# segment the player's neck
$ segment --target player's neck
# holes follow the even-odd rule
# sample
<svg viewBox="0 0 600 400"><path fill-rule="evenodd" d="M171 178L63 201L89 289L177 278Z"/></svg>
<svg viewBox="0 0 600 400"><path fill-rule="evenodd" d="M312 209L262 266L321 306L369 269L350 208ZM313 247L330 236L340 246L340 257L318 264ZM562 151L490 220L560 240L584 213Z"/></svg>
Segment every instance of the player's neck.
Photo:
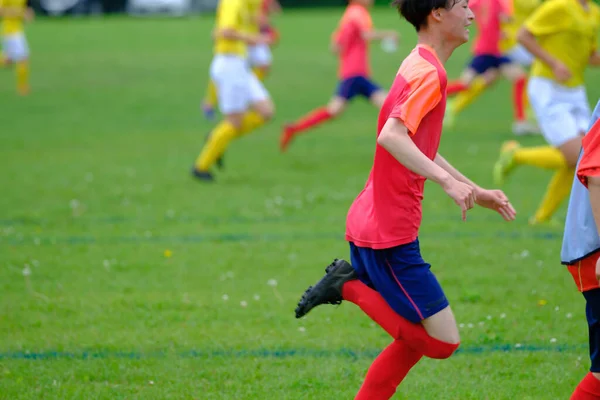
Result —
<svg viewBox="0 0 600 400"><path fill-rule="evenodd" d="M434 50L439 60L444 64L445 64L457 46L453 43L450 43L445 40L434 35L428 32L419 32L418 36L418 40L417 45L423 45L429 47Z"/></svg>

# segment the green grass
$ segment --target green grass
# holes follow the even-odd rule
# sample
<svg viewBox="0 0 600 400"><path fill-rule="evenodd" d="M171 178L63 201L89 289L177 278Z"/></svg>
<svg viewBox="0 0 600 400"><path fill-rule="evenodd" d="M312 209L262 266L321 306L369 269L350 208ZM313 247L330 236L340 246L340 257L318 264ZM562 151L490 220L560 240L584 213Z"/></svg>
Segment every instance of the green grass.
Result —
<svg viewBox="0 0 600 400"><path fill-rule="evenodd" d="M352 104L346 115L298 139L284 156L277 151L280 125L327 101L335 86L336 59L328 53L328 39L341 10L289 12L277 21L283 35L267 85L278 108L275 122L233 144L216 185L196 183L188 173L210 126L198 113L210 59L210 17L175 20L150 19L38 20L27 29L33 56L31 96L17 98L11 71L0 71L0 336L0 399L352 399L374 355L391 340L352 304L317 309L304 320L294 320L293 309L304 288L316 281L332 258L348 256L343 236L346 211L364 183L372 161L377 112L363 101ZM395 399L566 399L589 366L583 301L559 259L561 228L529 227L526 219L535 210L551 174L523 167L505 187L519 212L518 220L510 225L486 210L472 210L466 223L460 222L460 210L434 185L427 185L421 236L422 250L444 287L462 327L462 351L448 361L424 360L414 368ZM460 169L484 186L491 186L491 168L501 142L511 138L510 86L503 81L480 99L442 139L441 152ZM414 44L414 32L390 9L375 10L375 25L402 28L402 50L392 56L373 46L372 61L376 82L389 87L401 60ZM457 51L448 65L449 76L457 76L468 57L467 45ZM588 86L592 104L600 95L600 75L590 70ZM525 145L543 144L541 136L523 139Z"/></svg>

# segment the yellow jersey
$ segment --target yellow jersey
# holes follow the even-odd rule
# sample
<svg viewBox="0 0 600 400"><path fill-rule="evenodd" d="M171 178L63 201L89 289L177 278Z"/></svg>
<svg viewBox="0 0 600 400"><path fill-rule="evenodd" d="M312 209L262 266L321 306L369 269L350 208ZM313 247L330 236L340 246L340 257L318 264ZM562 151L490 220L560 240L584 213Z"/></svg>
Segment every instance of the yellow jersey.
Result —
<svg viewBox="0 0 600 400"><path fill-rule="evenodd" d="M216 17L216 30L231 29L241 32L248 32L250 23L250 8L249 3L254 0L220 0L217 8ZM240 40L233 40L217 37L215 41L214 50L215 54L235 54L245 58L247 51L247 47L246 43Z"/></svg>
<svg viewBox="0 0 600 400"><path fill-rule="evenodd" d="M260 31L260 18L262 10L261 11L263 0L246 0L247 4L246 11L247 9L246 27L246 31L250 33L258 34Z"/></svg>
<svg viewBox="0 0 600 400"><path fill-rule="evenodd" d="M502 26L503 32L505 36L501 42L501 51L505 52L513 48L517 43L517 35L526 20L541 4L543 0L508 0L507 8L510 12L511 20Z"/></svg>
<svg viewBox="0 0 600 400"><path fill-rule="evenodd" d="M591 55L597 49L597 38L600 27L600 7L588 0L587 9L577 0L546 0L525 22L524 27L535 36L540 46L551 55L562 62L570 71L572 75L570 79L562 84L569 87L584 85L584 73ZM531 75L555 80L552 69L537 58L532 65Z"/></svg>
<svg viewBox="0 0 600 400"><path fill-rule="evenodd" d="M23 17L2 17L2 35L10 35L22 32L23 30ZM19 11L23 14L27 7L27 0L0 0L0 8L6 8L13 9Z"/></svg>

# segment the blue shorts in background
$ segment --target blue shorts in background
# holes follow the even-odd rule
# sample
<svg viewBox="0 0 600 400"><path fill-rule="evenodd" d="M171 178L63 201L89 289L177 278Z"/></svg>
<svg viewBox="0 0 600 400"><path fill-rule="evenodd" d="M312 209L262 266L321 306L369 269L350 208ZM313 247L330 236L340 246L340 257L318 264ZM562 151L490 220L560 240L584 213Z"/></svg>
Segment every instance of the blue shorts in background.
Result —
<svg viewBox="0 0 600 400"><path fill-rule="evenodd" d="M446 308L449 303L437 279L430 269L430 265L424 261L420 253L419 241L418 239L410 243L387 249L377 250L359 247L350 242L351 262L361 281L381 294L394 311L411 322L418 323Z"/></svg>
<svg viewBox="0 0 600 400"><path fill-rule="evenodd" d="M505 56L483 55L478 55L473 58L469 65L469 67L476 71L478 74L482 74L488 70L493 68L498 69L503 65L508 64L512 62L509 58Z"/></svg>
<svg viewBox="0 0 600 400"><path fill-rule="evenodd" d="M339 82L336 92L336 95L345 99L350 100L356 96L360 95L368 99L376 92L380 90L380 87L364 76L355 76L343 80Z"/></svg>

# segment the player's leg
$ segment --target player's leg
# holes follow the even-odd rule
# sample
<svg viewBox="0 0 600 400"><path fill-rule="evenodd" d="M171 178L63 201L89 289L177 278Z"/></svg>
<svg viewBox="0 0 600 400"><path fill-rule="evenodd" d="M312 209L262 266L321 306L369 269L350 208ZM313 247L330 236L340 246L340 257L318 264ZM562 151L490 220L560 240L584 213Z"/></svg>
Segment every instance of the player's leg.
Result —
<svg viewBox="0 0 600 400"><path fill-rule="evenodd" d="M15 64L16 86L17 92L22 95L28 94L30 90L29 77L29 47L23 32L4 37L4 48L6 52L6 57Z"/></svg>
<svg viewBox="0 0 600 400"><path fill-rule="evenodd" d="M444 122L444 126L452 127L455 123L455 118L477 98L481 95L485 89L495 81L498 75L498 71L494 66L494 58L490 56L478 56L473 59L468 68L464 72L461 80L467 84L468 88L460 93L452 100L448 102Z"/></svg>
<svg viewBox="0 0 600 400"><path fill-rule="evenodd" d="M371 104L375 106L378 110L382 107L384 102L387 97L387 91L383 89L378 85L369 79L367 78L363 78L363 82L361 84L360 94L367 99L368 99Z"/></svg>
<svg viewBox="0 0 600 400"><path fill-rule="evenodd" d="M526 73L521 65L507 57L500 57L500 73L507 79L513 82L513 102L514 114L513 133L517 135L522 135L534 133L539 133L539 128L527 120L525 109L526 87Z"/></svg>
<svg viewBox="0 0 600 400"><path fill-rule="evenodd" d="M241 135L247 127L255 124L255 118L249 117L252 121L248 123L246 116L252 102L252 77L257 80L248 70L244 60L240 58L216 56L211 65L211 78L216 83L219 102L219 108L224 117L223 121L216 126L211 133L195 163L193 173L198 178L209 181L213 180L210 170L215 163L224 153L230 142Z"/></svg>
<svg viewBox="0 0 600 400"><path fill-rule="evenodd" d="M286 151L295 136L317 126L338 116L344 111L348 101L358 94L356 78L348 78L339 83L336 94L325 107L320 107L310 112L293 123L285 125L280 140L280 148L282 152Z"/></svg>
<svg viewBox="0 0 600 400"><path fill-rule="evenodd" d="M584 296L586 303L586 316L588 328L589 341L590 369L575 389L570 399L573 400L596 400L600 399L600 290L595 271L597 261L600 255L597 253L587 257L573 265L569 265L568 269L571 274L578 289Z"/></svg>
<svg viewBox="0 0 600 400"><path fill-rule="evenodd" d="M213 80L209 77L205 94L201 106L203 114L205 118L212 121L215 117L215 110L218 102L217 89L215 84Z"/></svg>

